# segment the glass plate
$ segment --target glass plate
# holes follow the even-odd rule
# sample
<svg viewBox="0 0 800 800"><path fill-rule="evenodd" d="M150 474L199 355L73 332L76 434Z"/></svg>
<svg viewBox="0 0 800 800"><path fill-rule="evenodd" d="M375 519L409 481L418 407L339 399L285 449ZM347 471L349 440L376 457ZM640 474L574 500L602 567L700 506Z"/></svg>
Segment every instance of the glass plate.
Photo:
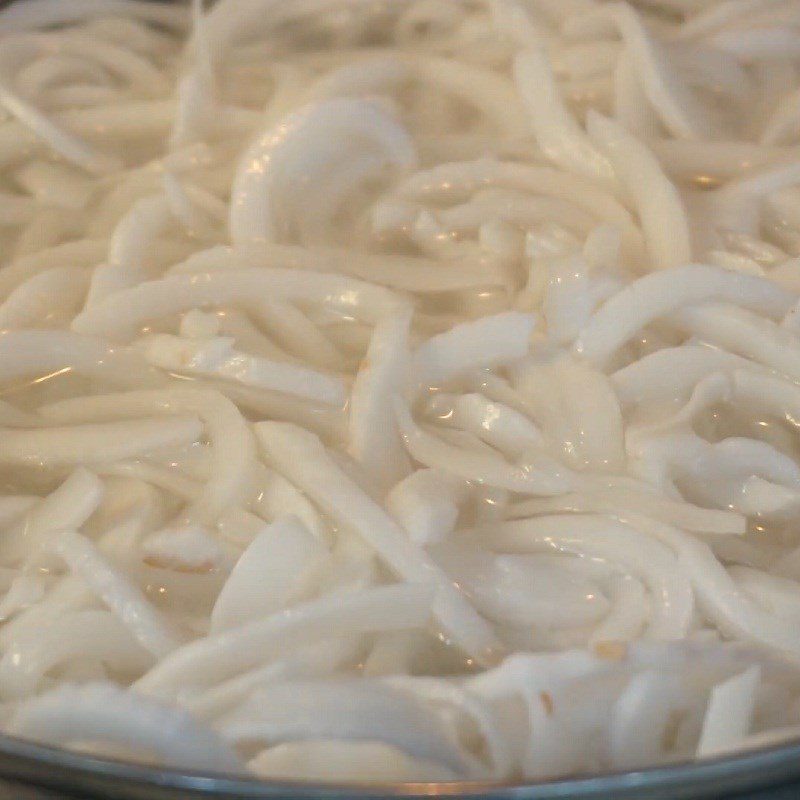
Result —
<svg viewBox="0 0 800 800"><path fill-rule="evenodd" d="M800 800L800 741L721 758L649 768L636 771L598 774L532 784L465 783L360 785L331 785L300 782L267 782L220 775L193 774L85 756L0 735L0 800L203 800L370 800L440 796L470 800L684 800L716 799L759 800ZM1 9L12 0L0 0Z"/></svg>
<svg viewBox="0 0 800 800"><path fill-rule="evenodd" d="M0 736L0 800L181 800L200 800L207 797L217 800L360 800L440 796L478 800L676 800L708 798L739 798L743 800L798 800L800 796L800 741L722 758L676 764L634 771L585 776L536 784L430 783L361 786L259 781L221 775L191 774L90 757Z"/></svg>

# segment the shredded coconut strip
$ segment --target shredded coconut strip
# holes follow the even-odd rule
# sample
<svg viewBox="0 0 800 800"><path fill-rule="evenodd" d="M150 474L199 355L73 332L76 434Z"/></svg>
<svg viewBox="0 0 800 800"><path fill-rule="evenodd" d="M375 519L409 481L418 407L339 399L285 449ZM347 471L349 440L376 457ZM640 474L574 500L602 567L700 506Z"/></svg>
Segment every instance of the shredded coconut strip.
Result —
<svg viewBox="0 0 800 800"><path fill-rule="evenodd" d="M64 560L75 574L80 575L132 632L141 645L158 658L162 658L178 646L180 639L160 613L150 604L138 588L129 581L104 559L88 539L72 530L53 535L50 548Z"/></svg>
<svg viewBox="0 0 800 800"><path fill-rule="evenodd" d="M506 522L486 531L485 540L495 549L525 552L529 549L554 549L569 552L586 552L618 564L640 576L650 589L653 606L648 632L652 638L679 639L686 635L693 608L693 598L690 586L673 555L662 545L652 539L647 540L629 526L603 516L543 516L528 520Z"/></svg>
<svg viewBox="0 0 800 800"><path fill-rule="evenodd" d="M306 603L262 619L255 620L221 633L186 644L161 661L134 685L135 690L152 695L172 697L189 683L197 687L207 687L265 662L289 648L301 645L321 635L363 633L379 630L415 628L424 626L429 618L433 594L429 586L410 585L382 587L337 597L328 597Z"/></svg>
<svg viewBox="0 0 800 800"><path fill-rule="evenodd" d="M491 629L422 549L411 543L397 524L331 461L317 437L288 423L257 423L256 429L260 444L273 464L296 483L341 524L358 532L396 574L408 581L422 581L436 588L433 611L446 634L469 655L482 663L491 663L503 649Z"/></svg>
<svg viewBox="0 0 800 800"><path fill-rule="evenodd" d="M146 753L155 748L162 761L180 768L214 772L237 773L242 771L241 763L230 746L216 734L200 726L185 712L168 709L154 701L120 689L112 685L90 684L80 687L62 687L29 701L21 707L13 719L10 732L18 737L37 740L53 745L63 745L79 741L109 743Z"/></svg>
<svg viewBox="0 0 800 800"><path fill-rule="evenodd" d="M221 511L241 500L249 487L247 483L254 469L255 447L252 434L235 405L217 392L177 388L171 390L147 392L143 391L62 401L40 410L51 419L76 422L88 418L112 418L135 416L145 413L157 413L171 415L183 413L196 414L205 422L213 447L213 472L205 492L190 507L188 514L202 520L215 520Z"/></svg>
<svg viewBox="0 0 800 800"><path fill-rule="evenodd" d="M713 300L725 301L751 308L769 316L781 317L790 309L793 297L770 282L759 278L703 265L690 265L665 270L642 277L608 300L587 324L581 332L575 346L576 351L589 359L602 362L610 356L632 336L652 321L686 306Z"/></svg>
<svg viewBox="0 0 800 800"><path fill-rule="evenodd" d="M132 336L143 322L169 314L215 304L247 304L260 296L273 293L288 300L321 301L335 309L363 316L373 322L394 304L394 297L388 290L352 279L329 274L276 269L253 269L168 276L160 280L141 283L134 287L114 294L81 313L74 320L72 326L74 332L107 336L113 339Z"/></svg>

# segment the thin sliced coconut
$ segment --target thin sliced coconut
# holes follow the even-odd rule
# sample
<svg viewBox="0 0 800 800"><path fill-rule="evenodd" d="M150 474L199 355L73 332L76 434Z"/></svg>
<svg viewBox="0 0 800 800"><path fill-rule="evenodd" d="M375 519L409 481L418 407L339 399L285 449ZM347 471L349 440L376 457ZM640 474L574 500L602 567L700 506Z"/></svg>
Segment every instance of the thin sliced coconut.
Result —
<svg viewBox="0 0 800 800"><path fill-rule="evenodd" d="M329 552L296 518L288 517L267 526L256 536L237 562L218 596L211 613L210 632L214 633L236 627L248 621L275 613L302 599L312 591L313 583Z"/></svg>
<svg viewBox="0 0 800 800"><path fill-rule="evenodd" d="M357 532L377 553L395 573L407 581L422 581L435 587L434 613L448 636L471 656L481 662L493 660L502 649L488 625L471 607L466 599L422 550L411 542L393 519L379 506L332 461L317 437L292 425L271 422L257 424L256 430L262 447L274 465L283 471L339 523Z"/></svg>

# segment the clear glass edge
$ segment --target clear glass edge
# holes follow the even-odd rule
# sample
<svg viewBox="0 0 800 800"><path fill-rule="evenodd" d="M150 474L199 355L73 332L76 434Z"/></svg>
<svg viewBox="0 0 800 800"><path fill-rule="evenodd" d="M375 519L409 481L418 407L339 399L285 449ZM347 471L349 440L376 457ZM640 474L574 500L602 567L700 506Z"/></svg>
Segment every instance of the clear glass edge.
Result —
<svg viewBox="0 0 800 800"><path fill-rule="evenodd" d="M51 789L63 789L68 792L97 791L114 784L114 797L178 797L182 798L224 796L244 798L324 798L332 800L350 798L447 796L492 798L496 800L542 800L554 798L624 797L636 792L636 797L701 797L721 791L748 791L778 787L796 781L800 797L800 740L715 758L669 764L622 772L597 773L537 783L474 782L425 784L332 784L293 781L265 781L232 775L194 773L98 758L0 735L0 778Z"/></svg>

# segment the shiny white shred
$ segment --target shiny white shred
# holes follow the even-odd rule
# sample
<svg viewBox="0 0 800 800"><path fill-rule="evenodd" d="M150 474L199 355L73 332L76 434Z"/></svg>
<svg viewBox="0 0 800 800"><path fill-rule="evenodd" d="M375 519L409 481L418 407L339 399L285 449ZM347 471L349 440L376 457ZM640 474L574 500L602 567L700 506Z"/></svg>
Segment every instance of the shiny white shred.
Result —
<svg viewBox="0 0 800 800"><path fill-rule="evenodd" d="M79 528L93 515L100 505L106 490L104 485L97 475L83 467L79 467L43 499L37 500L27 509L8 520L2 546L4 561L16 562L39 549L46 535L62 529Z"/></svg>
<svg viewBox="0 0 800 800"><path fill-rule="evenodd" d="M529 113L532 127L540 147L550 160L571 172L583 173L590 177L611 182L614 177L614 172L607 158L595 148L584 131L571 114L564 102L551 70L546 53L540 49L524 52L517 56L514 65L514 74L523 100Z"/></svg>
<svg viewBox="0 0 800 800"><path fill-rule="evenodd" d="M345 740L377 740L399 748L414 758L431 760L443 764L457 774L469 771L470 763L447 734L446 725L433 709L417 698L384 683L363 679L338 680L334 678L319 682L305 681L278 682L253 692L251 706L225 714L220 723L223 734L232 741L248 741L269 744L312 736ZM382 721L388 717L392 719L392 725L386 728Z"/></svg>
<svg viewBox="0 0 800 800"><path fill-rule="evenodd" d="M273 361L237 351L233 346L233 339L229 337L217 337L201 340L190 340L166 334L158 334L142 341L141 346L147 362L166 370L207 377L217 377L240 382L248 386L280 392L331 405L343 405L346 397L345 385L341 379L289 363Z"/></svg>
<svg viewBox="0 0 800 800"><path fill-rule="evenodd" d="M31 430L0 429L0 461L7 464L60 465L87 464L119 460L146 453L157 448L186 445L196 440L203 429L198 418L174 416L162 419L155 418L109 423L91 423L66 427L39 428Z"/></svg>
<svg viewBox="0 0 800 800"><path fill-rule="evenodd" d="M727 755L800 737L800 15L792 2L765 0L223 0L182 4L119 0L15 0L0 9L0 732L101 757L266 779L340 782L539 781Z"/></svg>
<svg viewBox="0 0 800 800"><path fill-rule="evenodd" d="M624 423L619 401L609 380L604 373L580 361L565 358L549 363L538 363L532 360L518 362L512 372L512 381L521 395L528 412L540 425L544 437L550 439L551 447L557 448L562 460L580 470L590 469L601 472L620 471L624 461ZM584 413L587 403L593 408L591 416Z"/></svg>
<svg viewBox="0 0 800 800"><path fill-rule="evenodd" d="M151 565L181 571L200 571L222 566L225 560L224 550L216 538L197 525L185 525L172 528L164 528L149 535L141 542L145 562Z"/></svg>
<svg viewBox="0 0 800 800"><path fill-rule="evenodd" d="M733 747L746 737L750 730L755 702L755 696L760 678L760 670L758 666L752 666L744 672L725 681L714 688L710 697L698 746L698 755L718 755Z"/></svg>
<svg viewBox="0 0 800 800"><path fill-rule="evenodd" d="M444 393L438 393L433 396L430 404L431 412L437 418L475 435L511 459L521 456L526 450L542 446L544 439L540 429L527 417L512 407L502 403L490 400L478 393L471 393L455 396Z"/></svg>
<svg viewBox="0 0 800 800"><path fill-rule="evenodd" d="M496 650L501 647L488 624L472 608L467 598L450 583L446 576L421 547L410 540L389 515L376 503L336 464L316 436L287 423L265 422L255 426L263 450L274 466L295 482L340 525L349 526L367 543L396 575L406 581L428 583L436 589L433 611L447 636L451 637L471 657L480 662L488 662L497 657Z"/></svg>
<svg viewBox="0 0 800 800"><path fill-rule="evenodd" d="M51 745L67 746L71 743L93 743L101 748L110 746L124 749L132 757L156 757L180 768L221 772L241 772L242 766L231 746L219 736L195 723L189 714L162 706L151 700L135 696L112 685L88 683L82 686L65 685L21 704L11 723L10 732L24 738L33 738Z"/></svg>
<svg viewBox="0 0 800 800"><path fill-rule="evenodd" d="M466 372L481 368L500 366L520 359L529 352L529 340L536 320L534 316L513 312L506 312L472 322L464 323L428 340L413 353L412 371L418 378L422 386L438 386Z"/></svg>
<svg viewBox="0 0 800 800"><path fill-rule="evenodd" d="M356 376L349 399L349 452L380 484L382 490L386 490L394 483L407 475L411 468L405 456L393 412L392 397L403 389L404 375L410 366L408 335L411 319L411 309L403 309L381 321L376 325L367 351Z"/></svg>
<svg viewBox="0 0 800 800"><path fill-rule="evenodd" d="M608 358L632 336L648 324L675 310L709 301L724 301L754 309L767 316L773 315L781 317L788 312L792 296L766 280L704 265L693 265L664 270L642 277L610 298L580 332L575 348L589 360Z"/></svg>
<svg viewBox="0 0 800 800"><path fill-rule="evenodd" d="M442 469L466 480L504 490L533 495L548 495L565 493L572 486L569 477L563 474L556 462L545 456L531 464L516 464L505 460L500 454L488 447L477 447L482 443L476 438L459 437L460 441L456 444L421 427L415 423L406 405L395 398L395 410L402 437L411 456L418 462L428 467Z"/></svg>
<svg viewBox="0 0 800 800"><path fill-rule="evenodd" d="M610 159L617 175L634 204L642 226L642 231L654 269L685 265L691 258L690 229L681 195L663 173L659 162L644 144L614 121L591 109L587 117L588 132L597 145Z"/></svg>
<svg viewBox="0 0 800 800"><path fill-rule="evenodd" d="M624 570L640 579L649 587L651 599L649 631L650 638L677 639L687 634L695 601L690 584L674 555L660 543L640 531L610 518L578 515L571 517L559 515L512 521L493 526L487 526L481 537L488 548L513 553L551 551L568 553L585 552L591 557L622 564Z"/></svg>
<svg viewBox="0 0 800 800"><path fill-rule="evenodd" d="M296 518L286 517L281 520L266 526L255 538L240 557L219 594L211 613L210 625L213 632L237 626L246 621L273 613L308 594L328 554L326 549Z"/></svg>
<svg viewBox="0 0 800 800"><path fill-rule="evenodd" d="M199 638L178 649L168 658L164 659L137 681L135 688L145 693L166 696L179 694L187 682L203 687L239 674L248 669L274 659L291 645L301 646L324 636L343 636L380 630L417 628L425 625L430 617L433 594L430 586L417 583L385 587L322 597L243 624L204 638ZM198 672L198 663L204 665Z"/></svg>
<svg viewBox="0 0 800 800"><path fill-rule="evenodd" d="M428 545L444 539L453 532L459 515L461 505L466 502L469 493L466 482L444 470L430 469L419 469L393 486L386 498L386 508L395 519L403 526L411 540L423 545Z"/></svg>
<svg viewBox="0 0 800 800"><path fill-rule="evenodd" d="M255 241L279 241L299 235L302 240L318 240L328 232L339 205L347 201L350 195L358 192L359 184L381 177L388 166L404 172L414 167L416 159L412 141L405 130L380 104L356 98L337 98L319 102L282 120L275 129L267 130L244 155L232 187L230 227L233 245L243 245ZM292 196L300 188L299 196Z"/></svg>
<svg viewBox="0 0 800 800"><path fill-rule="evenodd" d="M257 776L267 780L278 780L291 778L301 773L310 781L315 780L348 783L369 781L382 782L453 781L457 773L438 763L427 759L414 759L402 750L376 741L364 741L333 739L316 739L285 742L265 749L248 763L249 769Z"/></svg>
<svg viewBox="0 0 800 800"><path fill-rule="evenodd" d="M66 562L72 572L80 577L126 625L140 644L159 659L178 646L179 640L159 611L152 606L138 587L132 584L107 561L87 538L73 531L65 531L54 535L48 547Z"/></svg>

